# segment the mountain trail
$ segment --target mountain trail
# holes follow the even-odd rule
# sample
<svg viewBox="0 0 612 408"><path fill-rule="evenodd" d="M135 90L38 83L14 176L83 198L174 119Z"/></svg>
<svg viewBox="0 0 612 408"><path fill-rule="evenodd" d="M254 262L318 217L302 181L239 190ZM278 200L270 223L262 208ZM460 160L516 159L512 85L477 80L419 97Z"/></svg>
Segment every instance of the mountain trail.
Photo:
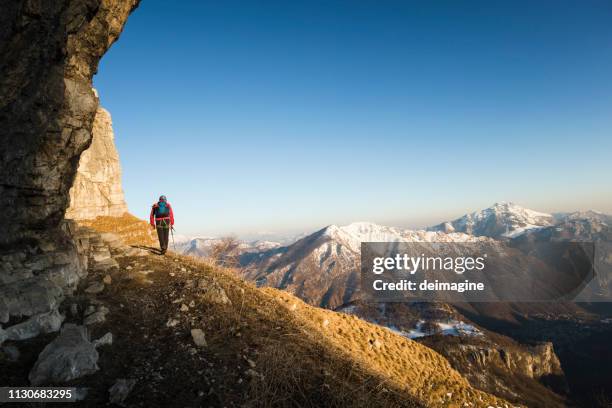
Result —
<svg viewBox="0 0 612 408"><path fill-rule="evenodd" d="M165 256L153 255L154 251L123 245L114 234L94 232L83 226L76 235L87 237L89 244L89 265L87 277L81 281L75 294L65 299L59 311L66 316L64 324L86 325L99 355L98 372L72 380L66 384L89 389L80 406L98 406L118 397L109 395L109 389L127 389L124 404L128 406L160 407L165 406L295 406L418 407L423 406L466 407L511 406L507 402L474 388L438 353L420 344L352 316L309 306L290 294L270 288L259 289L236 276L235 272L203 261L171 254ZM59 336L56 332L17 343L21 354L18 365L0 359L0 366L8 384L27 386L28 370L34 366L43 348ZM124 230L129 237L139 236L133 226Z"/></svg>

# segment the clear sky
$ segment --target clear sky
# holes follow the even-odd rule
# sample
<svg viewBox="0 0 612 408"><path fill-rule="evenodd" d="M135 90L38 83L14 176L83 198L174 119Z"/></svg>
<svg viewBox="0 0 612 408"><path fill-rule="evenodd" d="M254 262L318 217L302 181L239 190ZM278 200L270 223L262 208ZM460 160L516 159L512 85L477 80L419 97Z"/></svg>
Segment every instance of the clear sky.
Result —
<svg viewBox="0 0 612 408"><path fill-rule="evenodd" d="M159 194L166 194L175 209L180 234L214 235L309 231L329 224L365 220L401 226L423 226L507 200L541 211L562 211L593 208L612 213L612 1L592 1L352 1L179 1L144 0L129 20L121 37L103 59L94 82L100 93L102 105L111 112L123 170L123 183L130 212L144 218Z"/></svg>

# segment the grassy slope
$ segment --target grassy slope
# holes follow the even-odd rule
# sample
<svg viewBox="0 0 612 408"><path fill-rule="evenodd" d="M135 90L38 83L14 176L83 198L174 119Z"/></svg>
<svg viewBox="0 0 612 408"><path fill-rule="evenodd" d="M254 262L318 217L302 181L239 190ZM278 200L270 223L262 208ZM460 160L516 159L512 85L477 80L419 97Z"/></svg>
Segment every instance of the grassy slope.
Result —
<svg viewBox="0 0 612 408"><path fill-rule="evenodd" d="M77 224L92 228L99 232L109 232L114 233L120 236L125 244L130 245L153 245L157 244L157 237L154 229L146 222L128 213L120 217L100 216L92 220L79 220Z"/></svg>
<svg viewBox="0 0 612 408"><path fill-rule="evenodd" d="M217 402L242 404L247 403L254 406L465 406L506 406L507 402L474 388L439 354L425 346L352 316L310 306L288 293L269 288L259 289L237 277L231 270L220 268L189 257L152 255L139 258L120 258L120 270L113 273L113 284L100 298L107 304L124 306L118 311L111 309L108 322L95 330L101 335L109 328L119 339L104 358L120 361L129 357L113 354L124 347L137 355L147 343L154 342L158 350L164 350L158 358L161 366L170 371L174 366L182 379L171 384L164 380L161 388L171 388L175 394L184 387L190 389L180 393L179 401L199 389L209 387L204 398L215 397ZM147 224L125 217L117 220L108 219L89 225L126 236L129 243L136 244L134 237L146 237L146 232L137 233L139 227L145 229ZM207 335L208 347L195 350L188 332L195 327L202 328ZM211 287L223 287L232 304L215 303L207 294ZM222 379L219 384L194 382L194 371L200 373L202 367L214 371L208 377ZM128 377L136 375L107 361L109 375ZM134 396L145 399L158 393L147 385ZM179 321L177 326L168 329L164 323L173 318ZM193 304L186 313L178 309L183 304ZM141 365L140 358L134 358L133 366ZM150 274L139 274L138 270L151 270ZM222 372L210 367L216 367L226 367ZM203 289L198 289L198 282L204 282ZM180 402L187 404L195 402L188 399Z"/></svg>

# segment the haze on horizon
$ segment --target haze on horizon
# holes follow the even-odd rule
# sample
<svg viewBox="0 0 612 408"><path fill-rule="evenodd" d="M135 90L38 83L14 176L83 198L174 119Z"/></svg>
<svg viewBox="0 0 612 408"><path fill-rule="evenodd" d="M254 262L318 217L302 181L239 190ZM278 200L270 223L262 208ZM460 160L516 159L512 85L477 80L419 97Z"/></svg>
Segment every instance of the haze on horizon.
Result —
<svg viewBox="0 0 612 408"><path fill-rule="evenodd" d="M612 192L609 179L612 169L612 3L604 1L568 2L449 2L360 1L257 2L249 1L188 1L170 5L159 0L147 0L133 13L121 37L103 59L94 83L100 94L102 106L111 112L123 170L123 185L130 212L144 219L159 194L166 194L176 210L178 232L190 235L252 235L266 230L277 234L309 232L330 224L344 224L361 220L408 227L424 227L490 206L497 201L511 201L534 210L552 212L593 209L612 214Z"/></svg>

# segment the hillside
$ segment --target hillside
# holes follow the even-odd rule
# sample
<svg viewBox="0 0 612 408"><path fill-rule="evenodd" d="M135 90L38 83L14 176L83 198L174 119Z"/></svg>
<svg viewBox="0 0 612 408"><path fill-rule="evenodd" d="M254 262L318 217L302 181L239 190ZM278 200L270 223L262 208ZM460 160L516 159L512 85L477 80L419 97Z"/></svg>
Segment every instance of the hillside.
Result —
<svg viewBox="0 0 612 408"><path fill-rule="evenodd" d="M90 388L82 406L98 406L108 400L108 390L118 378L136 380L135 385L125 400L126 406L191 406L195 405L256 406L455 406L505 406L503 400L473 388L441 355L426 347L379 326L365 322L354 316L311 307L290 294L270 288L259 289L235 276L233 271L183 256L158 256L144 250L124 246L112 234L103 234L81 227L75 233L77 241L87 237L89 244L80 249L89 255L89 273L73 297L67 298L60 307L61 314L66 316L64 323L87 324L91 337L95 339L112 332L112 344L99 345L98 371L90 375L68 381L71 385ZM28 385L28 373L44 346L59 335L51 333L18 343L21 356L18 364L0 358L0 368L11 385ZM202 329L206 345L196 346L190 333L192 329ZM52 383L53 374L30 373L30 378L43 378L40 384ZM107 248L114 262L99 258L103 246Z"/></svg>

